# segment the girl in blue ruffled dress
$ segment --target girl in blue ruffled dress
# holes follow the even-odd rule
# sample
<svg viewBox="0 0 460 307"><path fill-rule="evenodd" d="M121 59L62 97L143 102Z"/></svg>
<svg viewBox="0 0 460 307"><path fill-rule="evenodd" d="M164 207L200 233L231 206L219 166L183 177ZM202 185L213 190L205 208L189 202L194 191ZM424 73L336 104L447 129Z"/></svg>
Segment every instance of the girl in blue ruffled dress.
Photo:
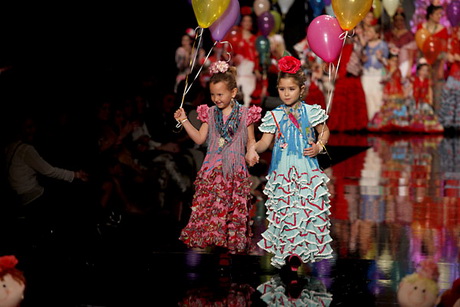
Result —
<svg viewBox="0 0 460 307"><path fill-rule="evenodd" d="M285 56L278 61L279 72L277 86L280 99L285 103L266 113L259 128L263 135L259 141L248 149L246 158L250 166L257 163L259 158L258 154L263 152L269 148L274 140L271 163L264 192L268 197L266 204L268 225L258 244L259 247L272 254L271 263L274 267L281 268L287 263L294 272L302 263L313 262L325 259L332 258L329 211L330 205L330 194L326 185L329 179L318 164L317 155L325 152L330 133L325 121L329 117L319 105L309 105L302 101L302 97L306 89L305 83L306 77L300 66L300 61L293 56Z"/></svg>

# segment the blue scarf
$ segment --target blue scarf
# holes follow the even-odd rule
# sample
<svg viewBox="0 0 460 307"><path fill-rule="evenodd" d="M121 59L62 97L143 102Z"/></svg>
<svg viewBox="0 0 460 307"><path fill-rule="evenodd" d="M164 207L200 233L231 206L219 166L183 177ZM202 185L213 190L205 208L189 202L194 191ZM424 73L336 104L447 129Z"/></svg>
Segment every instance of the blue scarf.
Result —
<svg viewBox="0 0 460 307"><path fill-rule="evenodd" d="M225 142L224 144L219 143L219 147L218 151L220 152L224 146L231 142L233 136L237 132L240 120L240 113L241 105L236 101L229 116L226 122L224 124L222 110L216 107L214 113L216 120L216 126L217 130L221 137Z"/></svg>

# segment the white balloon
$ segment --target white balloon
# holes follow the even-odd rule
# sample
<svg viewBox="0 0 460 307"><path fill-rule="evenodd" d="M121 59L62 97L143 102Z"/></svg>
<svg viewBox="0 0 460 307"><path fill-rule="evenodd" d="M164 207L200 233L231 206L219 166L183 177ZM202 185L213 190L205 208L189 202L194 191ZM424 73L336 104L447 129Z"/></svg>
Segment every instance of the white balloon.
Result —
<svg viewBox="0 0 460 307"><path fill-rule="evenodd" d="M383 6L389 16L391 17L395 14L397 9L399 5L399 0L383 0L382 3Z"/></svg>
<svg viewBox="0 0 460 307"><path fill-rule="evenodd" d="M281 10L281 12L283 15L287 13L294 2L296 0L278 0L278 3Z"/></svg>

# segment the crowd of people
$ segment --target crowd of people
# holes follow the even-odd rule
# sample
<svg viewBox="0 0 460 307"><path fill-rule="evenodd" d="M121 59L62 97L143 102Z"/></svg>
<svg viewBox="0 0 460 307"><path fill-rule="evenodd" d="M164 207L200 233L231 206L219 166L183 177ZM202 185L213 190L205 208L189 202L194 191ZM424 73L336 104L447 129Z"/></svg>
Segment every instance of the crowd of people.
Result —
<svg viewBox="0 0 460 307"><path fill-rule="evenodd" d="M311 51L307 37L292 46L286 46L282 33L271 32L266 38L269 43L269 56L263 53L265 38L257 28L256 16L249 7L242 7L240 23L231 29L225 38L214 47L209 58L205 57L206 52L201 52L199 63L203 67L202 75L206 77L206 69L215 60L226 60L237 67L239 75L237 82L243 96L242 102L247 106L254 104L269 107L282 102L277 98L276 87L277 61L282 57L285 50L295 50L294 56L301 60L308 77L307 84L309 89L306 99L307 103L320 105L327 109L330 116L328 124L332 132L356 131L440 133L446 131L454 131L460 128L458 89L459 74L458 70L460 51L458 26L451 26L442 20L444 6L431 4L426 9L425 21L417 25L412 29L410 25L411 17L407 16L401 7L397 9L389 24L382 24L380 18L376 18L372 9L345 39L341 55L334 63L327 63Z"/></svg>

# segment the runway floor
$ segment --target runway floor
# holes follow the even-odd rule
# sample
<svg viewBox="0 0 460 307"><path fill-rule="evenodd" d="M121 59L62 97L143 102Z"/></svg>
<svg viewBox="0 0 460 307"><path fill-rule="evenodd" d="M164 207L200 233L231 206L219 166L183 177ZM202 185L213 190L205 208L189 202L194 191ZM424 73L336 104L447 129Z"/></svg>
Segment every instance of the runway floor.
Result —
<svg viewBox="0 0 460 307"><path fill-rule="evenodd" d="M71 231L51 233L37 246L27 247L19 259L18 267L25 273L27 283L24 301L21 307L38 306L255 306L398 306L398 289L404 277L416 272L423 260L431 260L436 264L439 275L435 281L438 287L437 295L452 287L452 283L459 277L460 209L460 138L440 135L384 135L334 134L329 145L330 165L326 170L330 178L333 259L305 265L296 273L270 266L270 255L256 249L249 255L235 255L223 266L216 251L187 249L177 238L185 221L156 215L124 215L116 227L98 225L83 215L74 218L68 227ZM258 201L252 215L254 237L256 242L265 226L264 201ZM4 254L14 250L4 243L2 250ZM5 242L11 242L12 233L5 233Z"/></svg>

